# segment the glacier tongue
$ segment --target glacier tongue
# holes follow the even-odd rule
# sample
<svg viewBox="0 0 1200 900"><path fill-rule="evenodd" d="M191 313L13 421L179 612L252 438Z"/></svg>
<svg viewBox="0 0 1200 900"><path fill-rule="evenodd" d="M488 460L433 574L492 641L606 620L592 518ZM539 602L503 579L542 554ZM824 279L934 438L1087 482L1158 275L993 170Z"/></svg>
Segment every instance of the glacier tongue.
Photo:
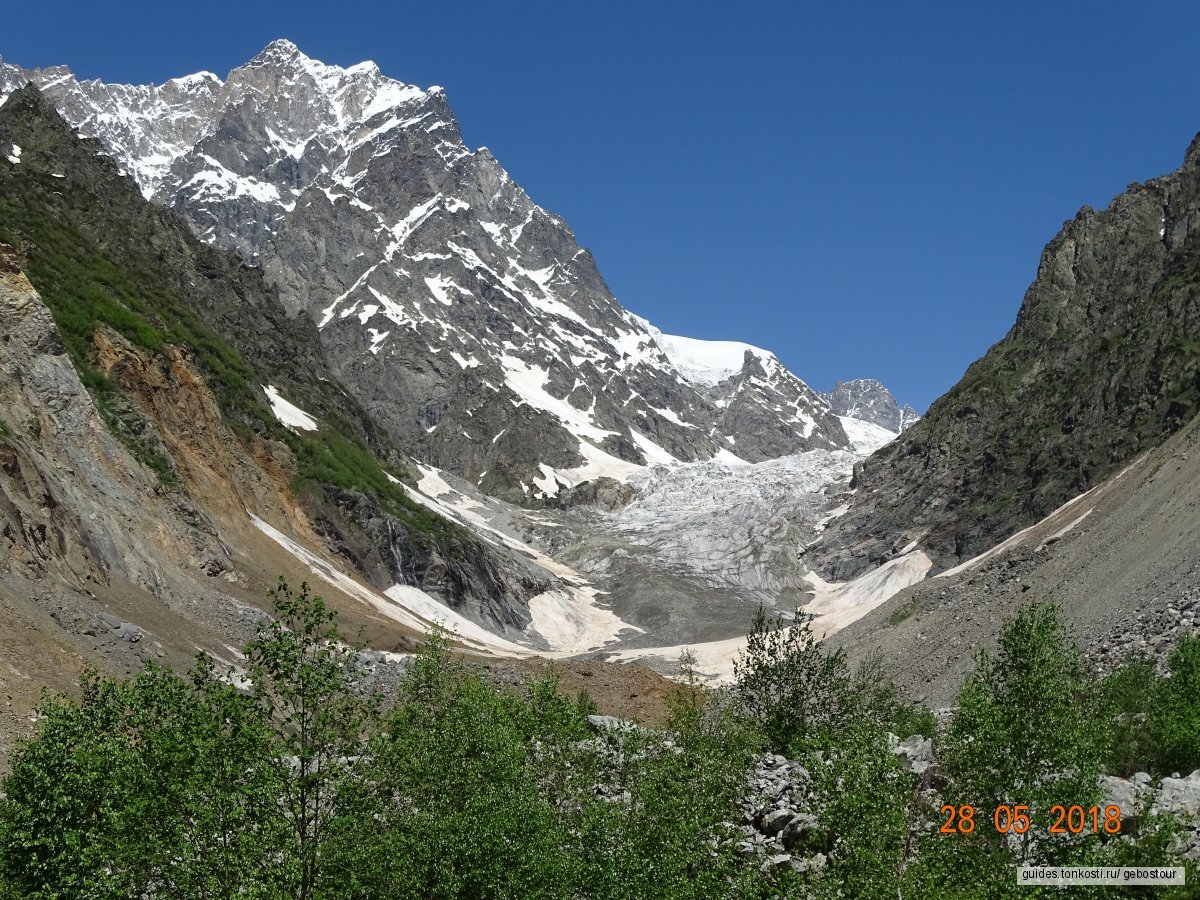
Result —
<svg viewBox="0 0 1200 900"><path fill-rule="evenodd" d="M700 668L712 675L724 674L760 604L791 618L799 613L818 614L821 630L836 630L926 572L929 561L914 553L851 585L827 585L808 570L802 551L838 512L828 508L845 499L851 468L862 456L853 452L817 450L756 464L712 461L645 469L631 478L631 501L608 512L593 506L530 511L481 495L449 474L424 465L414 498L480 534L493 543L511 549L562 581L563 587L531 599L529 638L553 653L603 652L624 659L662 660L663 670L670 670L682 646L696 646L710 662Z"/></svg>

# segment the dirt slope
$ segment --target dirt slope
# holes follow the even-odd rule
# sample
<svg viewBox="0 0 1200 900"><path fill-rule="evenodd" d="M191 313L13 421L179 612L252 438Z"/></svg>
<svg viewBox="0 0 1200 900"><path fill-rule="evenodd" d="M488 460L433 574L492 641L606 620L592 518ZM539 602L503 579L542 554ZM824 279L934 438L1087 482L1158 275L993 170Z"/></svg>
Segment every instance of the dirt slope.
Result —
<svg viewBox="0 0 1200 900"><path fill-rule="evenodd" d="M1122 646L1163 647L1179 629L1200 630L1200 420L1194 420L1164 445L1138 458L1118 474L972 562L910 587L830 639L830 645L845 647L855 660L876 648L906 694L936 707L950 704L962 680L970 670L976 647L993 647L1000 623L1026 602L1057 601L1093 655Z"/></svg>

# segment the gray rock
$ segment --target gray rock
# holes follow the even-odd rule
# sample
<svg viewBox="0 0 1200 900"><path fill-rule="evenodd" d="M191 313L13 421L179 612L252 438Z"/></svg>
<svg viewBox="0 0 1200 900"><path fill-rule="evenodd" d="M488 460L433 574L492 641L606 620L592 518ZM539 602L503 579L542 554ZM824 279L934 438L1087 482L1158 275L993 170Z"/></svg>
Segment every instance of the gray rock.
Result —
<svg viewBox="0 0 1200 900"><path fill-rule="evenodd" d="M838 381L833 391L825 395L836 415L861 419L896 433L904 431L920 418L907 404L902 410L894 397L882 383L872 379L859 379L850 381Z"/></svg>
<svg viewBox="0 0 1200 900"><path fill-rule="evenodd" d="M817 829L818 823L815 817L806 813L798 813L788 822L781 834L781 840L785 848L791 850L805 838Z"/></svg>
<svg viewBox="0 0 1200 900"><path fill-rule="evenodd" d="M791 866L793 870L801 873L808 872L818 871L826 867L828 860L824 854L818 853L811 856L802 858L793 858L791 861Z"/></svg>
<svg viewBox="0 0 1200 900"><path fill-rule="evenodd" d="M764 833L770 836L776 835L783 831L797 815L792 809L781 808L764 815L761 822L761 828Z"/></svg>
<svg viewBox="0 0 1200 900"><path fill-rule="evenodd" d="M1170 813L1193 818L1200 817L1200 769L1183 778L1175 777L1164 778L1160 784L1157 796L1152 811L1156 813Z"/></svg>
<svg viewBox="0 0 1200 900"><path fill-rule="evenodd" d="M1134 817L1138 814L1151 790L1148 783L1144 784L1135 781L1107 775L1103 775L1100 779L1100 786L1104 799L1104 805L1116 805L1120 807L1123 820Z"/></svg>
<svg viewBox="0 0 1200 900"><path fill-rule="evenodd" d="M919 735L913 735L893 747L892 753L902 758L908 771L917 775L924 773L933 763L933 752L932 741Z"/></svg>
<svg viewBox="0 0 1200 900"><path fill-rule="evenodd" d="M1128 462L1165 441L1194 415L1200 395L1188 358L1161 353L1161 348L1192 340L1200 330L1200 309L1194 301L1196 277L1185 261L1195 257L1200 209L1200 144L1193 142L1176 172L1130 187L1102 211L1084 207L1043 250L1038 270L1011 328L919 422L864 463L849 510L834 521L808 556L828 580L845 581L883 560L902 531L925 534L920 546L941 568L972 558L1122 469ZM1119 388L1111 379L1119 371Z"/></svg>

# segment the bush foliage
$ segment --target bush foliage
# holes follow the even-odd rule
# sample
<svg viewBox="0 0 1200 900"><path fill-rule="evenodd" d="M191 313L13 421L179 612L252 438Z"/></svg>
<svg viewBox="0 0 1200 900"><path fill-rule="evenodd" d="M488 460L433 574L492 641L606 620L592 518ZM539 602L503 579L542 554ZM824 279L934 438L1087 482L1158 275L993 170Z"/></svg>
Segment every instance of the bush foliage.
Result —
<svg viewBox="0 0 1200 900"><path fill-rule="evenodd" d="M1146 819L1136 841L1099 835L1050 840L1043 817L1054 802L1092 803L1102 764L1143 758L1128 717L1136 693L1152 702L1137 714L1160 739L1154 758L1175 763L1197 748L1194 678L1198 642L1185 640L1173 652L1169 679L1139 663L1099 683L1089 678L1057 609L1031 606L1006 625L995 654L981 653L946 725L900 701L875 658L851 674L842 655L823 653L805 622L786 628L759 615L732 689L706 689L685 654L665 729L589 729L590 699L564 697L553 674L516 691L499 689L482 671L455 657L446 635L434 634L387 698L363 688L357 653L342 642L333 613L303 585L295 591L282 581L273 593L276 614L245 649L244 668L226 671L202 654L186 676L151 664L131 681L85 675L79 698L46 698L37 730L13 755L0 800L0 897L510 898L1038 897L1038 889L1016 887L1015 864L1156 865L1172 862L1176 825ZM806 871L762 866L760 856L738 852L740 808L755 761L763 752L785 752L807 771L806 810L816 822L791 853L826 861ZM936 741L938 764L922 773L910 773L892 747L915 724ZM994 807L1018 801L1029 804L1036 826L1026 837L1005 839L990 826ZM970 834L942 834L942 804L975 806L978 827Z"/></svg>

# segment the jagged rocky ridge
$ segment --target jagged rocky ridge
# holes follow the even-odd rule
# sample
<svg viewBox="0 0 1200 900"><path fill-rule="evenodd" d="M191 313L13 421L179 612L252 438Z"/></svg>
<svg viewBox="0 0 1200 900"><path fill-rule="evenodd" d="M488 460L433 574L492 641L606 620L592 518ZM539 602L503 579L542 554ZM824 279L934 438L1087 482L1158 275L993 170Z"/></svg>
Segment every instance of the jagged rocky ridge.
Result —
<svg viewBox="0 0 1200 900"><path fill-rule="evenodd" d="M897 434L910 428L920 417L909 404L901 408L892 394L882 383L872 379L857 379L849 381L838 381L833 391L825 395L832 409L838 416L855 418L875 425Z"/></svg>
<svg viewBox="0 0 1200 900"><path fill-rule="evenodd" d="M831 523L822 541L808 556L828 576L843 580L889 558L915 542L943 568L968 559L1112 475L1132 458L1160 444L1196 414L1200 399L1200 143L1194 140L1179 171L1130 187L1102 212L1084 207L1047 246L1012 329L902 436L866 461L858 471L849 511Z"/></svg>
<svg viewBox="0 0 1200 900"><path fill-rule="evenodd" d="M486 149L467 150L441 88L423 90L385 78L371 62L343 69L312 61L287 41L278 41L223 80L205 72L152 87L80 82L66 69L23 70L0 62L0 94L32 79L80 132L98 138L150 198L180 211L204 240L236 250L260 266L290 312L312 315L335 374L392 439L424 460L458 474L492 494L521 502L564 496L567 488L603 475L622 477L646 464L735 457L753 462L812 449L846 449L851 443L828 403L763 350L729 342L700 342L666 336L619 305L563 220L537 207Z"/></svg>
<svg viewBox="0 0 1200 900"><path fill-rule="evenodd" d="M529 623L528 598L556 585L556 578L415 504L403 487L385 479L412 469L408 460L337 381L310 320L287 315L275 291L234 255L199 242L179 215L148 203L95 141L78 138L38 90L28 87L9 97L0 110L0 142L7 154L0 162L0 237L19 248L24 267L55 315L64 343L111 430L160 481L159 490L181 507L213 544L217 511L244 520L248 511L265 514L245 479L261 484L270 472L299 503L287 517L311 522L312 534L378 589L411 584L496 631L521 630ZM263 385L302 402L320 423L314 432L296 434L276 421ZM199 564L218 575L228 568L224 554L209 552ZM176 409L195 391L210 397L211 408ZM230 469L258 473L233 480Z"/></svg>

